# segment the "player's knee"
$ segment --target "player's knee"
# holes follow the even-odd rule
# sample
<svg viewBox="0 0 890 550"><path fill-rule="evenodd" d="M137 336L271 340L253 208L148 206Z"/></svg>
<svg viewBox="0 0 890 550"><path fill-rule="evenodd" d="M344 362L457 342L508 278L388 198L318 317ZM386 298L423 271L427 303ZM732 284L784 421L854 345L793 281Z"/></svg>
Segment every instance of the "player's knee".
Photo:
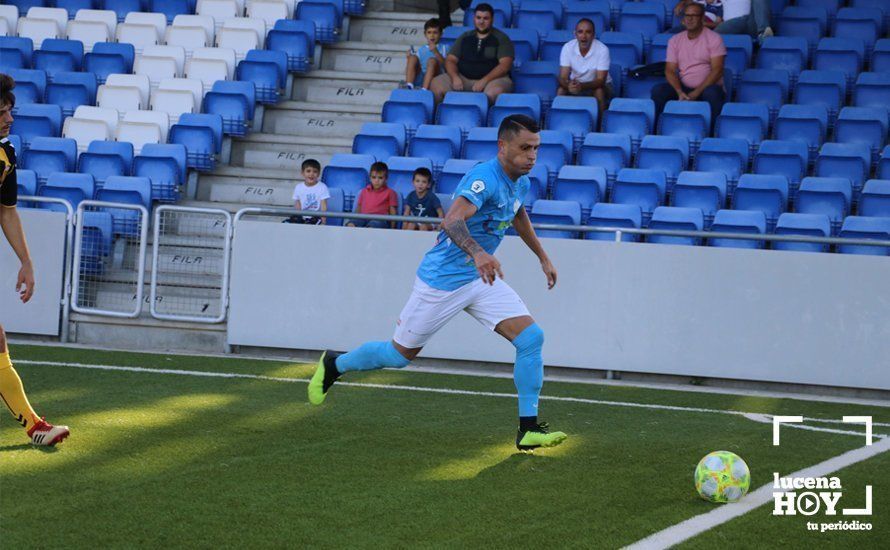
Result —
<svg viewBox="0 0 890 550"><path fill-rule="evenodd" d="M544 342L544 332L535 322L522 331L513 341L518 353L531 353L538 352L542 349Z"/></svg>

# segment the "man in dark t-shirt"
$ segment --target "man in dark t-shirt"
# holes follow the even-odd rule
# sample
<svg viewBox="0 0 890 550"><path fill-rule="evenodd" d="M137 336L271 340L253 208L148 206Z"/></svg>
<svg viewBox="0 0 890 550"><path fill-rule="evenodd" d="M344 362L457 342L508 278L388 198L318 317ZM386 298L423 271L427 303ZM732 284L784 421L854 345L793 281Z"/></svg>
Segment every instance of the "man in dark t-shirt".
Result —
<svg viewBox="0 0 890 550"><path fill-rule="evenodd" d="M492 105L499 94L512 91L513 83L509 76L514 60L514 47L512 41L502 32L493 28L494 9L488 4L483 3L474 8L474 29L459 36L450 49L446 58L446 73L437 76L429 86L438 105L448 91L465 91L484 92Z"/></svg>

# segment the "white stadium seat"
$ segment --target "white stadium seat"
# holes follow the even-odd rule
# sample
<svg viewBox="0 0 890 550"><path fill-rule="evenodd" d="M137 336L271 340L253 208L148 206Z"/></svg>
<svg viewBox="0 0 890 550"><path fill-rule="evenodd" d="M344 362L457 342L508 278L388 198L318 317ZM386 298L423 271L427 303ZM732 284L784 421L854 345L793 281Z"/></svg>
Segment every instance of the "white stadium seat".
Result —
<svg viewBox="0 0 890 550"><path fill-rule="evenodd" d="M227 19L236 17L243 13L238 11L238 6L235 0L198 0L195 14L213 17L215 24L215 29L218 31L222 26L223 21Z"/></svg>
<svg viewBox="0 0 890 550"><path fill-rule="evenodd" d="M82 9L77 11L74 20L77 21L88 21L104 23L107 27L109 36L115 36L118 21L116 13L111 10L102 10Z"/></svg>
<svg viewBox="0 0 890 550"><path fill-rule="evenodd" d="M176 27L199 27L205 30L208 43L212 44L215 39L215 34L216 28L214 18L210 16L202 15L179 14L181 15L176 15L171 26Z"/></svg>
<svg viewBox="0 0 890 550"><path fill-rule="evenodd" d="M185 61L185 51L183 47L170 45L158 45L156 46L150 46L144 49L142 55L145 57L165 57L173 59L176 65L176 75L180 77L183 73ZM152 80L156 80L160 81L162 79L156 78L149 78Z"/></svg>
<svg viewBox="0 0 890 550"><path fill-rule="evenodd" d="M202 59L220 60L226 63L227 70L225 80L232 80L234 77L234 73L236 65L236 54L234 49L228 48L205 48L194 51L193 58Z"/></svg>
<svg viewBox="0 0 890 550"><path fill-rule="evenodd" d="M139 90L142 105L147 109L150 93L150 78L146 75L116 74L112 74L107 77L106 84L113 86L133 87Z"/></svg>
<svg viewBox="0 0 890 550"><path fill-rule="evenodd" d="M36 7L36 6L28 9L27 16L30 19L49 19L55 21L58 27L60 34L63 33L67 25L68 19L68 13L66 9L62 8Z"/></svg>
<svg viewBox="0 0 890 550"><path fill-rule="evenodd" d="M266 24L263 20L258 18L239 17L230 19L223 22L223 29L245 29L253 30L256 34L259 47L262 48L264 43L267 29ZM217 43L219 40L219 36L217 36Z"/></svg>
<svg viewBox="0 0 890 550"><path fill-rule="evenodd" d="M167 113L170 125L176 124L183 113L192 113L196 112L195 98L191 92L183 90L165 90L160 88L152 94L151 103L151 111Z"/></svg>
<svg viewBox="0 0 890 550"><path fill-rule="evenodd" d="M247 8L247 14L248 18L254 18L263 20L265 24L265 33L270 30L278 19L288 19L288 6L282 0L268 1L260 1L256 0L248 3Z"/></svg>
<svg viewBox="0 0 890 550"><path fill-rule="evenodd" d="M73 40L79 40L83 43L84 49L84 53L90 53L97 42L110 42L111 35L106 24L99 21L83 21L73 20L68 22L68 26L66 32L66 38Z"/></svg>
<svg viewBox="0 0 890 550"><path fill-rule="evenodd" d="M141 25L135 24L123 23L118 25L116 32L116 41L120 43L129 43L133 45L137 55L141 54L145 47L158 44L159 38L155 25Z"/></svg>
<svg viewBox="0 0 890 550"><path fill-rule="evenodd" d="M74 139L77 143L78 152L85 152L92 141L99 140L103 141L110 140L113 136L108 125L102 120L80 119L76 117L69 117L65 119L62 132L62 137Z"/></svg>
<svg viewBox="0 0 890 550"><path fill-rule="evenodd" d="M139 111L131 111L124 114L122 122L127 123L143 123L157 125L161 133L160 143L166 143L169 126L169 118L166 112L161 111L141 110Z"/></svg>
<svg viewBox="0 0 890 550"><path fill-rule="evenodd" d="M232 49L235 53L236 63L244 59L248 51L252 49L259 49L259 45L256 32L250 29L242 29L222 28L217 35L218 48L223 49Z"/></svg>
<svg viewBox="0 0 890 550"><path fill-rule="evenodd" d="M9 24L7 20L3 18L0 18L0 36L7 36L11 33L10 32Z"/></svg>
<svg viewBox="0 0 890 550"><path fill-rule="evenodd" d="M94 120L102 122L109 128L109 135L114 135L116 131L119 120L119 114L117 110L112 108L104 108L89 106L79 106L75 111L73 118L87 120Z"/></svg>
<svg viewBox="0 0 890 550"><path fill-rule="evenodd" d="M112 86L107 84L98 86L97 97L97 106L102 108L115 109L120 113L141 109L144 105L141 100L141 95L138 88L129 86Z"/></svg>
<svg viewBox="0 0 890 550"><path fill-rule="evenodd" d="M19 17L19 12L17 6L11 5L0 5L0 18L6 21L9 30L7 35L14 35L17 28L17 24Z"/></svg>
<svg viewBox="0 0 890 550"><path fill-rule="evenodd" d="M160 82L158 90L182 91L186 91L192 94L196 111L200 110L204 93L202 81L198 79L186 78L174 78L172 79L165 79Z"/></svg>
<svg viewBox="0 0 890 550"><path fill-rule="evenodd" d="M29 38L32 40L34 49L39 49L44 39L60 38L61 34L57 22L52 19L33 19L25 17L18 19L17 28L17 36Z"/></svg>
<svg viewBox="0 0 890 550"><path fill-rule="evenodd" d="M218 59L202 59L193 57L186 63L185 76L189 79L196 79L202 82L203 90L205 94L210 90L214 82L221 80L228 80L228 70L225 62Z"/></svg>
<svg viewBox="0 0 890 550"><path fill-rule="evenodd" d="M163 41L169 46L174 46L183 47L186 58L190 58L196 49L207 47L209 44L206 33L201 27L180 27L172 26L167 28L166 35Z"/></svg>
<svg viewBox="0 0 890 550"><path fill-rule="evenodd" d="M159 126L153 123L131 122L121 122L118 127L115 137L116 141L132 143L136 155L140 154L144 145L148 143L161 143L161 131Z"/></svg>
<svg viewBox="0 0 890 550"><path fill-rule="evenodd" d="M155 27L159 39L164 36L167 24L167 20L165 15L161 13L137 12L131 12L127 14L124 22L130 24L151 25Z"/></svg>
<svg viewBox="0 0 890 550"><path fill-rule="evenodd" d="M149 79L151 91L156 89L161 80L167 78L174 78L178 76L176 70L176 61L170 57L151 57L143 55L136 58L134 64L134 73L137 75L146 75Z"/></svg>

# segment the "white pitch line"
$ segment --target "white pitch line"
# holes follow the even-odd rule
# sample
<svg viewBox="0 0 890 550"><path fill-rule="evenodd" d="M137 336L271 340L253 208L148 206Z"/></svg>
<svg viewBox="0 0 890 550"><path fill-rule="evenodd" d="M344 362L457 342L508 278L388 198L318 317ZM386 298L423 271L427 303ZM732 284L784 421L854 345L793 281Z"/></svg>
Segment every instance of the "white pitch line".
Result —
<svg viewBox="0 0 890 550"><path fill-rule="evenodd" d="M773 500L774 485L769 483L748 494L739 502L720 506L712 511L693 517L647 537L627 547L626 550L649 550L669 548L753 510ZM831 458L813 466L791 473L786 477L827 477L832 473L890 450L890 439L883 439L870 446L864 446Z"/></svg>
<svg viewBox="0 0 890 550"><path fill-rule="evenodd" d="M290 378L240 373L233 373L171 369L157 369L137 367L46 361L16 360L21 364L57 366L98 370L132 372L152 374L163 374L219 378L250 379L292 383L308 383L309 379ZM771 415L741 411L617 401L570 397L541 395L541 400L661 410L741 416L761 423L760 416L771 422ZM515 393L489 392L456 389L355 382L336 382L342 386L447 394L505 398L516 399ZM851 430L842 430L809 426L798 424L787 424L786 427L862 437L864 433ZM890 438L890 436L881 434L872 434L875 439Z"/></svg>

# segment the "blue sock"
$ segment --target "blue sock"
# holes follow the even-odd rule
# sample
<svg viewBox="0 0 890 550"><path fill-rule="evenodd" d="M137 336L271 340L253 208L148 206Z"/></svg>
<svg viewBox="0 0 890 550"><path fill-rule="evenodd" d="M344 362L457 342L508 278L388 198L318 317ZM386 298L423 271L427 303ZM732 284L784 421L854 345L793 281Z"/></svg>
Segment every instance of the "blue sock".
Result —
<svg viewBox="0 0 890 550"><path fill-rule="evenodd" d="M519 417L536 417L538 413L538 401L543 382L543 369L542 348L544 341L544 332L535 322L521 332L512 342L517 351L514 373L514 382L518 393Z"/></svg>
<svg viewBox="0 0 890 550"><path fill-rule="evenodd" d="M391 341L366 342L354 350L342 355L338 356L335 363L338 371L343 372L353 371L372 370L390 367L402 368L408 365L409 361L396 350Z"/></svg>

